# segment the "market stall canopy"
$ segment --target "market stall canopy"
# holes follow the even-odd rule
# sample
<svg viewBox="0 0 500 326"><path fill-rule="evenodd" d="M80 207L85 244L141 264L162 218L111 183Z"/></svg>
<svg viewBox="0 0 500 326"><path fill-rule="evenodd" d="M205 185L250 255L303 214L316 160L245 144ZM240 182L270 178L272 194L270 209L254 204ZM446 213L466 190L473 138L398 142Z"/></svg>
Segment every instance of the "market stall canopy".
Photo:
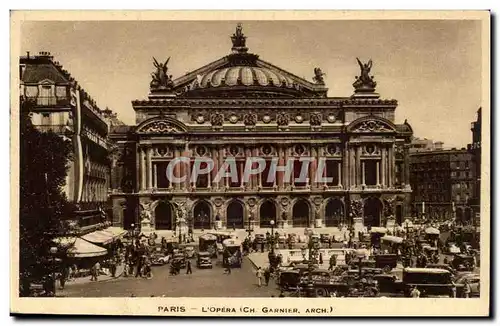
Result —
<svg viewBox="0 0 500 326"><path fill-rule="evenodd" d="M123 237L126 233L127 235L127 230L122 229L124 228L118 227L109 227L103 230L103 231L107 232L111 234L116 237Z"/></svg>
<svg viewBox="0 0 500 326"><path fill-rule="evenodd" d="M395 243L401 243L405 240L403 238L395 236L389 236L388 235L381 237L381 240L384 241Z"/></svg>
<svg viewBox="0 0 500 326"><path fill-rule="evenodd" d="M72 247L68 251L68 256L78 258L82 258L95 257L102 256L107 254L107 249L100 247L89 242L81 238L76 238L76 239Z"/></svg>
<svg viewBox="0 0 500 326"><path fill-rule="evenodd" d="M80 237L87 241L93 243L106 245L112 242L117 237L107 232L101 231L95 231Z"/></svg>
<svg viewBox="0 0 500 326"><path fill-rule="evenodd" d="M58 237L54 239L53 238L53 242L62 247L68 247L72 246L75 242L77 238L75 237Z"/></svg>
<svg viewBox="0 0 500 326"><path fill-rule="evenodd" d="M429 227L425 229L425 233L427 234L438 235L440 234L440 232L437 228L431 227Z"/></svg>
<svg viewBox="0 0 500 326"><path fill-rule="evenodd" d="M387 228L383 227L372 227L370 230L371 233L383 233L383 234L387 233Z"/></svg>

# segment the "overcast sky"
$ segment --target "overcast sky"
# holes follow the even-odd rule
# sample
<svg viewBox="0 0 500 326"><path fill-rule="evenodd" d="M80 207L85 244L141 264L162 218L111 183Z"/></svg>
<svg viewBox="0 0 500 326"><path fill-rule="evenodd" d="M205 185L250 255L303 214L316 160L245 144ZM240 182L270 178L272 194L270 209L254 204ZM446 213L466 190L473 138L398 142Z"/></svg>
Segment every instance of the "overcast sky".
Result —
<svg viewBox="0 0 500 326"><path fill-rule="evenodd" d="M320 67L325 73L329 96L350 96L353 92L352 83L359 70L355 57L365 61L371 58L374 63L372 71L382 98L397 99L396 122L401 124L406 118L413 128L415 136L444 141L446 147L465 147L471 140L470 124L481 102L481 28L479 21L446 21L247 21L242 23L250 52L258 54L260 58L299 76L311 80L314 67ZM170 55L169 71L175 78L229 54L231 46L230 36L234 31L236 22L115 21L92 22L24 22L22 26L21 51L35 53L48 50L63 65L102 108L106 106L115 111L126 124L135 124L135 118L131 103L135 99L146 99L149 91L150 73L154 70L152 56L163 62Z"/></svg>

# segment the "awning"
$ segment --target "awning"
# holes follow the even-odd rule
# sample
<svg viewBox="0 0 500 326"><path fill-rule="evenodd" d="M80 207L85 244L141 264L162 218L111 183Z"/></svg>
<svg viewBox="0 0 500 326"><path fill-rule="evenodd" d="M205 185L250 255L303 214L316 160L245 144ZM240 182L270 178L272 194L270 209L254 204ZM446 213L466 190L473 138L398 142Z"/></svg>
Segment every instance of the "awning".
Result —
<svg viewBox="0 0 500 326"><path fill-rule="evenodd" d="M381 240L394 243L401 243L405 240L403 238L395 236L390 236L386 235L386 236L381 237Z"/></svg>
<svg viewBox="0 0 500 326"><path fill-rule="evenodd" d="M58 237L54 239L53 238L53 242L63 247L68 247L72 246L75 242L77 238L75 237Z"/></svg>
<svg viewBox="0 0 500 326"><path fill-rule="evenodd" d="M425 233L428 234L439 235L440 233L440 232L437 228L431 227L429 227L425 229Z"/></svg>
<svg viewBox="0 0 500 326"><path fill-rule="evenodd" d="M125 235L129 231L122 229L124 228L118 227L109 227L103 230L109 233L110 233L116 237L121 237Z"/></svg>
<svg viewBox="0 0 500 326"><path fill-rule="evenodd" d="M76 238L76 239L72 247L68 251L68 256L78 258L82 258L95 257L102 256L107 254L107 249L100 247L89 242L81 238Z"/></svg>
<svg viewBox="0 0 500 326"><path fill-rule="evenodd" d="M106 245L112 242L115 238L115 236L110 233L102 231L95 231L80 237L87 241L93 243Z"/></svg>
<svg viewBox="0 0 500 326"><path fill-rule="evenodd" d="M372 227L370 230L371 233L387 233L387 228L383 227Z"/></svg>

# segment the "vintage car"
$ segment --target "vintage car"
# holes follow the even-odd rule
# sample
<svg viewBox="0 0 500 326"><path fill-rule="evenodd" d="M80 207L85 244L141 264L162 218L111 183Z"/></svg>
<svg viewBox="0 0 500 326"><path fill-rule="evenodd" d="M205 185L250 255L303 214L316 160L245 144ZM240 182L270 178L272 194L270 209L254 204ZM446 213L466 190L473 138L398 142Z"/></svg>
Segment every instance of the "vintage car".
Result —
<svg viewBox="0 0 500 326"><path fill-rule="evenodd" d="M320 239L321 243L330 243L331 239L330 235L328 234L320 234Z"/></svg>
<svg viewBox="0 0 500 326"><path fill-rule="evenodd" d="M173 255L172 262L175 264L179 264L180 269L181 268L185 268L186 266L186 258L184 254L182 253L177 253Z"/></svg>
<svg viewBox="0 0 500 326"><path fill-rule="evenodd" d="M396 268L398 259L398 256L395 254L379 254L374 256L375 262L375 266L376 268L380 268L385 272L383 273L388 273L394 268Z"/></svg>
<svg viewBox="0 0 500 326"><path fill-rule="evenodd" d="M450 296L451 290L453 285L452 280L453 274L449 271L444 269L422 268L405 268L403 271L403 283L405 296L409 297L412 290L415 286L421 292L420 297L437 296Z"/></svg>
<svg viewBox="0 0 500 326"><path fill-rule="evenodd" d="M464 254L456 254L453 259L451 263L451 266L458 271L473 271L475 266L474 265L474 258L475 257Z"/></svg>
<svg viewBox="0 0 500 326"><path fill-rule="evenodd" d="M373 280L377 282L379 290L382 293L387 293L392 295L397 294L403 294L404 290L403 282L396 277L396 275L384 274L373 275Z"/></svg>
<svg viewBox="0 0 500 326"><path fill-rule="evenodd" d="M151 254L151 261L152 265L159 266L164 265L168 263L170 259L170 255L167 254L165 250L164 250L160 247L156 246L158 247L155 247Z"/></svg>
<svg viewBox="0 0 500 326"><path fill-rule="evenodd" d="M197 255L197 267L200 268L211 268L213 267L211 254L208 252L199 252Z"/></svg>
<svg viewBox="0 0 500 326"><path fill-rule="evenodd" d="M260 234L255 234L255 238L254 239L255 243L259 244L264 243L266 243L266 236L264 234L258 233Z"/></svg>
<svg viewBox="0 0 500 326"><path fill-rule="evenodd" d="M454 275L458 272L451 266L447 264L427 264L425 268L431 268L444 269L449 271Z"/></svg>
<svg viewBox="0 0 500 326"><path fill-rule="evenodd" d="M457 290L457 297L464 297L464 288L466 279L469 283L471 291L470 293L470 297L479 297L480 295L480 275L475 273L470 273L462 276L455 282Z"/></svg>
<svg viewBox="0 0 500 326"><path fill-rule="evenodd" d="M195 248L192 246L188 246L184 247L184 251L183 249L186 258L189 259L193 258L195 255Z"/></svg>
<svg viewBox="0 0 500 326"><path fill-rule="evenodd" d="M459 247L454 243L453 242L449 242L446 248L447 253L452 254L457 254L461 253L461 251Z"/></svg>
<svg viewBox="0 0 500 326"><path fill-rule="evenodd" d="M202 252L208 252L213 256L211 257L217 258L217 238L215 235L206 233L206 234L201 235L199 238L199 251Z"/></svg>
<svg viewBox="0 0 500 326"><path fill-rule="evenodd" d="M292 290L297 288L297 287L300 283L301 275L299 271L297 270L292 270L288 269L286 270L280 270L278 280L278 284L281 290L283 291L287 291Z"/></svg>
<svg viewBox="0 0 500 326"><path fill-rule="evenodd" d="M361 271L363 275L370 274L380 274L384 272L383 268L377 267L377 263L376 260L372 259L368 259L367 261L366 259L361 261ZM358 260L353 260L350 265L348 273L352 275L355 274L359 274L360 270L360 261Z"/></svg>
<svg viewBox="0 0 500 326"><path fill-rule="evenodd" d="M223 246L223 266L226 267L228 266L233 267L241 267L242 263L242 246L241 248L242 242L237 239L225 239L222 244Z"/></svg>

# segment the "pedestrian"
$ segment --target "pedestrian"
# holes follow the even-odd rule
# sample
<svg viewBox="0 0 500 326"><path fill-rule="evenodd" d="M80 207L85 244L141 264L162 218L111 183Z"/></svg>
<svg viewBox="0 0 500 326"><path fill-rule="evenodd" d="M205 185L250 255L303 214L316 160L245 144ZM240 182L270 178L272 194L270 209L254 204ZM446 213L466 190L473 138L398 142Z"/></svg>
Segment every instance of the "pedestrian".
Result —
<svg viewBox="0 0 500 326"><path fill-rule="evenodd" d="M337 258L335 254L332 254L330 257L329 262L329 266L328 270L333 270L336 265L336 262Z"/></svg>
<svg viewBox="0 0 500 326"><path fill-rule="evenodd" d="M266 286L270 285L269 284L269 282L271 275L271 273L269 268L266 268L264 272L264 277Z"/></svg>
<svg viewBox="0 0 500 326"><path fill-rule="evenodd" d="M69 267L63 267L63 268L60 275L60 288L63 289L64 289L66 280L68 279L69 275Z"/></svg>
<svg viewBox="0 0 500 326"><path fill-rule="evenodd" d="M264 242L261 242L260 246L261 244L261 253L264 253Z"/></svg>
<svg viewBox="0 0 500 326"><path fill-rule="evenodd" d="M230 261L226 261L226 266L225 273L228 275L232 274L231 273L231 266L229 262Z"/></svg>
<svg viewBox="0 0 500 326"><path fill-rule="evenodd" d="M192 274L192 270L191 261L189 260L187 260L186 267L186 274Z"/></svg>
<svg viewBox="0 0 500 326"><path fill-rule="evenodd" d="M468 278L467 280L466 278L464 281L464 291L463 289L464 294L464 298L470 298L471 288L469 282Z"/></svg>
<svg viewBox="0 0 500 326"><path fill-rule="evenodd" d="M457 289L456 284L452 281L451 293L451 297L454 298L458 297L457 296Z"/></svg>
<svg viewBox="0 0 500 326"><path fill-rule="evenodd" d="M93 266L91 269L91 281L98 281L98 278L100 270L100 263L97 261Z"/></svg>
<svg viewBox="0 0 500 326"><path fill-rule="evenodd" d="M410 294L411 297L414 298L419 298L420 296L420 292L417 287L418 286L414 286Z"/></svg>
<svg viewBox="0 0 500 326"><path fill-rule="evenodd" d="M257 272L256 270L256 275L258 282L258 286L261 287L262 285L262 275L263 277L261 267L258 267Z"/></svg>
<svg viewBox="0 0 500 326"><path fill-rule="evenodd" d="M323 265L323 256L321 252L319 254L319 265Z"/></svg>

